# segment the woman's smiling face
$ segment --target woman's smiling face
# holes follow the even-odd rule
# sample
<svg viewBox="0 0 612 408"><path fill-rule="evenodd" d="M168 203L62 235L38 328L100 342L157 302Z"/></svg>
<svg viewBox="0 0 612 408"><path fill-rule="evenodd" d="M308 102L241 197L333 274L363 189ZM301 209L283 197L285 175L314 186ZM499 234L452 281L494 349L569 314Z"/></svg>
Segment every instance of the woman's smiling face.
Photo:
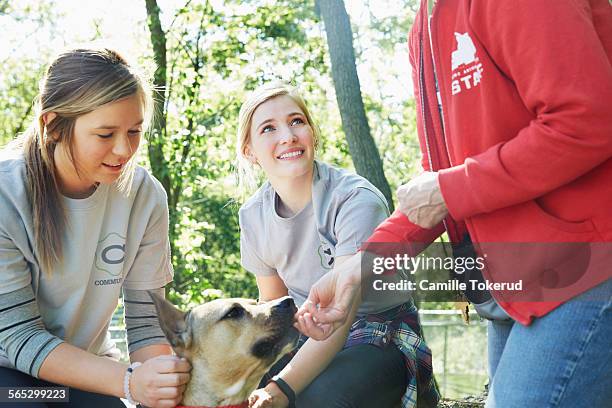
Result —
<svg viewBox="0 0 612 408"><path fill-rule="evenodd" d="M246 149L246 155L251 161L260 165L269 179L293 178L312 173L314 157L314 143L313 130L304 113L290 96L282 95L273 98L259 105L253 113L250 129L250 141Z"/></svg>
<svg viewBox="0 0 612 408"><path fill-rule="evenodd" d="M103 106L77 118L75 122L72 144L73 157L78 173L68 155L68 146L61 144L55 152L55 161L59 174L60 188L65 195L77 197L89 191L95 183L111 184L119 178L127 163L137 151L141 137L143 118L143 107L139 95L134 95Z"/></svg>

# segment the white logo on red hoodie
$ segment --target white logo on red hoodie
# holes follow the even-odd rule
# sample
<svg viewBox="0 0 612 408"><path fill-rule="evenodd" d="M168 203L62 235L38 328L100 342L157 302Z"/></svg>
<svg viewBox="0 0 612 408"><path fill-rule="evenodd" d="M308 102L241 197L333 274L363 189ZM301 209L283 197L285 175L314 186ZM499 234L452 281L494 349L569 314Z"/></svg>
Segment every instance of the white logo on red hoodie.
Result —
<svg viewBox="0 0 612 408"><path fill-rule="evenodd" d="M453 71L462 65L470 64L476 60L476 48L473 42L468 33L454 33L458 45L457 50L452 52L452 69Z"/></svg>
<svg viewBox="0 0 612 408"><path fill-rule="evenodd" d="M483 71L482 64L476 54L477 50L469 34L470 33L460 33L454 32L457 43L457 49L453 51L451 56L452 70L452 95L456 95L465 90L469 90L479 85L481 81Z"/></svg>

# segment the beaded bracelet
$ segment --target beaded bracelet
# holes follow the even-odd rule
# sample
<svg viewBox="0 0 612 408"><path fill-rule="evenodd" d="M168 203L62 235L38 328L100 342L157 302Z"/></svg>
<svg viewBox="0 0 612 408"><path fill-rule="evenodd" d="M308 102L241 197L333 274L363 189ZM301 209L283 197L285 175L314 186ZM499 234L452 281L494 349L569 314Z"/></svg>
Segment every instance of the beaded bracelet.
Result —
<svg viewBox="0 0 612 408"><path fill-rule="evenodd" d="M125 397L129 403L134 405L138 405L139 403L133 400L130 390L130 381L133 371L143 363L137 362L132 362L125 372L123 386L124 384L124 391Z"/></svg>

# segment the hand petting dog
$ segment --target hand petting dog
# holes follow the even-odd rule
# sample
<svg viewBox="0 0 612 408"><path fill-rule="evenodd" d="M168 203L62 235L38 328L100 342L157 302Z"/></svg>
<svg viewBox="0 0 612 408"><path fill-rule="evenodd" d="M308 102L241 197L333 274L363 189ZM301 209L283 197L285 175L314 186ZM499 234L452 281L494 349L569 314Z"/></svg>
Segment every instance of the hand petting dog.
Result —
<svg viewBox="0 0 612 408"><path fill-rule="evenodd" d="M147 360L140 366L134 369L132 376L131 387L132 396L144 406L157 407L173 407L180 403L187 383L189 383L191 366L187 360L175 356L163 355Z"/></svg>

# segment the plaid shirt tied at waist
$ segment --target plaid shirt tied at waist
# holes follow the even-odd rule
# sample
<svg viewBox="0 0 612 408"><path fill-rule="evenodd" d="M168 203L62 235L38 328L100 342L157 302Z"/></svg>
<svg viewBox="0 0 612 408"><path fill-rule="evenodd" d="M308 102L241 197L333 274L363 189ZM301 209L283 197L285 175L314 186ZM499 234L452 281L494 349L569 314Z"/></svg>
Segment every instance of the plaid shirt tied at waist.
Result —
<svg viewBox="0 0 612 408"><path fill-rule="evenodd" d="M380 347L385 347L392 343L402 352L408 373L408 381L405 392L402 398L402 408L411 408L416 407L421 408L436 407L440 397L433 375L432 364L432 355L430 350L423 338L416 306L411 301L383 312L367 315L355 321L350 329L349 336L344 348L360 344L370 344Z"/></svg>
<svg viewBox="0 0 612 408"><path fill-rule="evenodd" d="M352 324L347 341L344 346L345 349L359 344L371 344L381 348L393 344L399 349L403 356L407 371L407 381L406 390L402 398L402 408L435 408L440 398L439 392L433 376L431 351L423 339L417 309L412 300L380 313L370 314L358 319ZM283 366L293 358L301 346L307 341L308 337L301 334L297 347L283 358ZM275 373L281 370L273 372L269 371L263 378L260 387L265 386Z"/></svg>

